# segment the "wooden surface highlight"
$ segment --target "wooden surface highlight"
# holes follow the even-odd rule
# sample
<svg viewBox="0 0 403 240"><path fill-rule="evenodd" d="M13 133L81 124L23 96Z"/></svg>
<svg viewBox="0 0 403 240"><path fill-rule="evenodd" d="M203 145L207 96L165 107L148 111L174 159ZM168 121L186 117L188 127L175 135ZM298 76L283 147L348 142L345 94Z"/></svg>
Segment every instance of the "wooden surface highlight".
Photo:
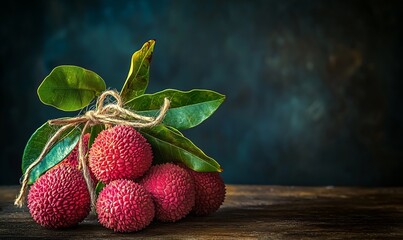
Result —
<svg viewBox="0 0 403 240"><path fill-rule="evenodd" d="M307 187L256 186L234 185L227 185L227 197L223 206L213 215L206 217L189 216L177 223L166 223L154 222L144 230L133 233L116 233L101 226L93 215L89 217L77 226L69 229L59 230L52 230L43 228L32 220L27 208L18 209L13 206L13 201L18 191L18 186L0 186L0 239L16 238L21 239L33 238L42 239L131 239L135 238L174 239L233 239L237 238L246 239L403 239L403 188L373 188Z"/></svg>

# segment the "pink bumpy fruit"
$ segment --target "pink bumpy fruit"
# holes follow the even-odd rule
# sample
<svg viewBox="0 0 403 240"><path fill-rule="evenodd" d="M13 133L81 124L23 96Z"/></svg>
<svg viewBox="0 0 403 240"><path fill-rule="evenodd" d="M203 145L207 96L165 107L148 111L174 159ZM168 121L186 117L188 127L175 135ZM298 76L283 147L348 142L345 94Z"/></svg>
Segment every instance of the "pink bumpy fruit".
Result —
<svg viewBox="0 0 403 240"><path fill-rule="evenodd" d="M28 207L32 217L39 224L48 228L63 228L72 226L77 224L86 218L90 211L90 196L83 176L81 172L75 168L70 166L62 166L50 170L40 177L31 187L28 196Z"/></svg>
<svg viewBox="0 0 403 240"><path fill-rule="evenodd" d="M221 176L216 172L197 172L190 169L183 165L180 165L193 177L195 186L195 204L193 210L194 213L199 216L203 216L208 215L217 211L222 204L225 198L226 190L224 182Z"/></svg>
<svg viewBox="0 0 403 240"><path fill-rule="evenodd" d="M141 230L150 224L154 217L155 212L154 205L150 194L140 185L130 180L116 180L109 183L99 194L96 206L99 222L104 226L117 232L131 232Z"/></svg>
<svg viewBox="0 0 403 240"><path fill-rule="evenodd" d="M156 219L165 222L174 222L186 216L192 209L194 205L195 193L194 184L189 174L183 169L176 165L169 163L153 166L140 181L140 184L144 186L147 191L151 193L156 207Z"/></svg>
<svg viewBox="0 0 403 240"><path fill-rule="evenodd" d="M141 176L150 168L152 161L152 150L150 145L143 136L130 126L123 126L119 125L106 130L105 130L98 134L89 152L89 165L96 177L98 179L105 183L119 179L131 179L133 180Z"/></svg>

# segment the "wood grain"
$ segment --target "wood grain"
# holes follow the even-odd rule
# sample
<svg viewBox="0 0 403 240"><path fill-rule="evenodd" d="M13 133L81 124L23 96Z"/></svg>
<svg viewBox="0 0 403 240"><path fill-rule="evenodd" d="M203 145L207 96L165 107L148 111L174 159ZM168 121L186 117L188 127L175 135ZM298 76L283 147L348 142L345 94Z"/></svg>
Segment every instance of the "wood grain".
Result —
<svg viewBox="0 0 403 240"><path fill-rule="evenodd" d="M18 190L18 186L0 186L0 239L17 238L58 239L131 239L135 238L158 239L233 239L237 238L246 239L403 239L403 188L373 188L307 187L256 186L228 185L226 201L219 211L209 217L200 217L190 216L176 223L166 223L154 222L148 227L140 232L123 234L114 232L99 225L95 217L91 216L77 226L69 229L59 230L52 230L43 228L34 222L26 208L20 209L14 207L12 203Z"/></svg>

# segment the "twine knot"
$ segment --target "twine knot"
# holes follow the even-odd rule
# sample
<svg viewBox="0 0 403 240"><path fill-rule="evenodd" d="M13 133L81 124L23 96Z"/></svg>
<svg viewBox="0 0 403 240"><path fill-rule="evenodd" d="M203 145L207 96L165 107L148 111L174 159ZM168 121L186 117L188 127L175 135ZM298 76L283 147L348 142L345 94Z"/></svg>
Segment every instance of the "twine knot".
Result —
<svg viewBox="0 0 403 240"><path fill-rule="evenodd" d="M118 92L113 90L104 91L98 98L94 110L89 110L84 114L76 117L55 119L47 121L51 125L56 125L61 126L49 140L48 140L38 158L27 168L24 174L21 189L14 203L17 207L22 207L25 200L29 176L33 168L43 159L53 146L65 132L67 130L80 125L81 124L85 124L81 131L81 136L78 143L79 167L82 171L90 194L92 211L95 207L96 195L94 191L94 187L87 164L86 155L84 151L83 137L89 127L100 124L107 126L116 125L125 125L137 128L153 127L161 123L165 116L170 106L170 102L166 97L158 115L154 117L143 116L124 108L122 99ZM113 97L116 101L115 103L105 104L105 102L108 96Z"/></svg>
<svg viewBox="0 0 403 240"><path fill-rule="evenodd" d="M96 114L95 112L91 110L91 111L86 112L85 115L87 117L88 121L91 121L93 123L97 121Z"/></svg>

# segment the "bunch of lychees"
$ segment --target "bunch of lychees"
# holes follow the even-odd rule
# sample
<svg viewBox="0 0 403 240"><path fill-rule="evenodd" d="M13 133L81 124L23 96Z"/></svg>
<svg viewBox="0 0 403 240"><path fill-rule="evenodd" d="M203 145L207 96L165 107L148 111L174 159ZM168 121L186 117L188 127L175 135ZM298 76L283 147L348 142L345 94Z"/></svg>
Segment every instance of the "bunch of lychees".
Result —
<svg viewBox="0 0 403 240"><path fill-rule="evenodd" d="M145 138L132 127L119 125L100 132L88 153L89 166L94 180L100 180L106 184L99 194L96 205L96 210L99 222L106 227L121 232L129 232L141 230L150 224L153 219L164 222L174 222L180 220L192 212L196 215L207 215L216 211L224 201L225 195L225 185L219 173L211 173L195 172L182 164L178 165L170 163L151 166L153 157L152 148ZM39 178L30 189L28 197L28 207L32 216L35 221L45 227L56 228L67 227L75 225L85 219L90 211L90 198L83 175L78 169L77 146L67 158Z"/></svg>
<svg viewBox="0 0 403 240"><path fill-rule="evenodd" d="M15 205L22 207L28 189L28 208L34 220L41 225L48 228L63 228L73 226L84 220L95 207L98 220L103 226L118 232L131 232L143 229L154 220L164 222L175 222L190 214L201 216L213 213L220 207L224 200L226 191L224 182L219 174L222 170L220 165L184 136L181 130L188 129L196 126L212 115L224 100L226 96L210 90L196 89L188 91L168 89L152 94L145 94L149 79L149 72L155 40L150 40L144 44L142 48L133 54L129 73L120 93L107 89L104 80L94 72L77 66L58 66L47 76L38 88L38 96L43 103L64 111L74 111L81 110L84 114L71 118L61 118L48 121L35 131L25 147L22 162L23 173L21 190L15 201ZM109 97L114 97L116 103L108 103ZM94 109L88 107L91 102L96 102Z"/></svg>

